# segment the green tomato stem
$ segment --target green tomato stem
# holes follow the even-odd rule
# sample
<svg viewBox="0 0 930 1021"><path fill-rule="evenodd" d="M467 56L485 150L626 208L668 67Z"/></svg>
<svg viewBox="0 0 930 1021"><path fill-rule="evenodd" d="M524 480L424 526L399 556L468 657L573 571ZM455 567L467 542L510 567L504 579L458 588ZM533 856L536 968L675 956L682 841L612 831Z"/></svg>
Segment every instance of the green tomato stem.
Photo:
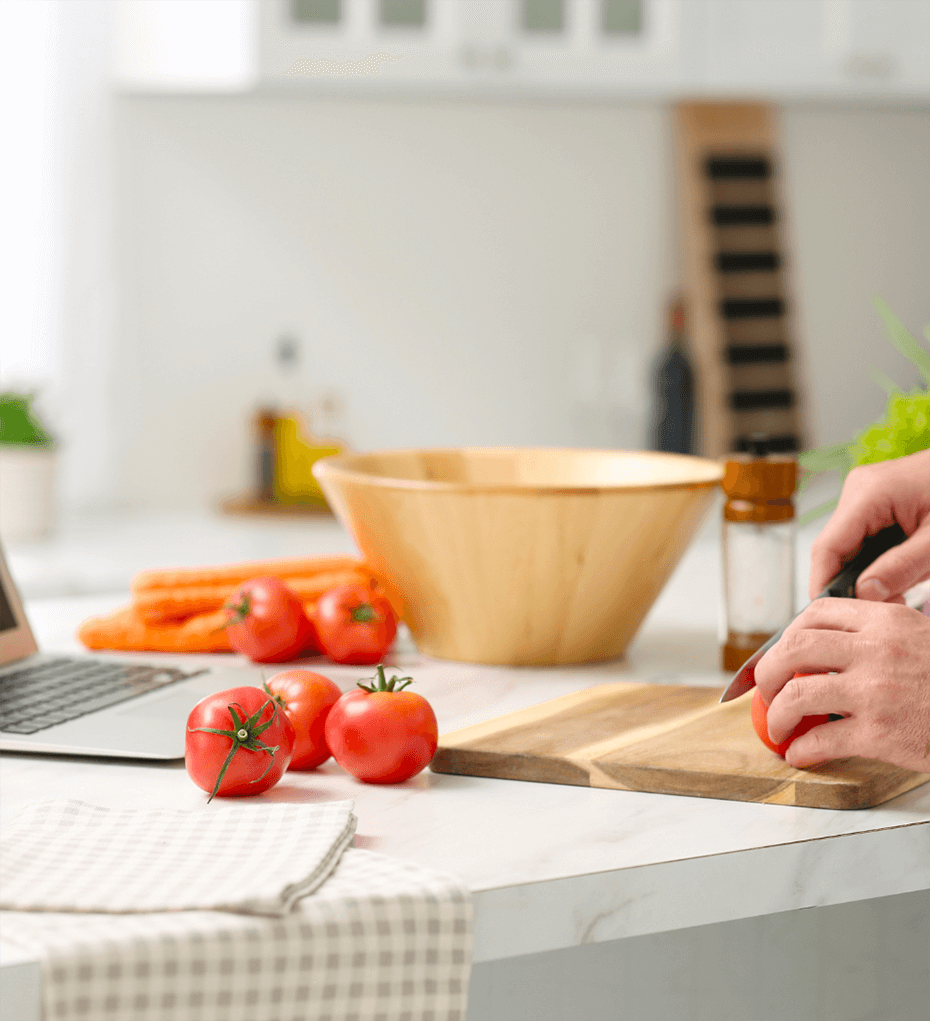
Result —
<svg viewBox="0 0 930 1021"><path fill-rule="evenodd" d="M402 678L395 675L388 681L386 680L384 668L383 664L379 664L376 668L376 676L368 680L378 683L366 684L359 680L357 686L370 693L381 692L399 692L413 682L412 677L406 677Z"/></svg>
<svg viewBox="0 0 930 1021"><path fill-rule="evenodd" d="M229 704L227 708L234 723L233 729L224 729L201 727L187 729L191 732L204 732L229 737L232 743L228 754L219 772L213 789L208 799L208 804L213 800L237 751L241 748L253 751L262 751L270 755L270 762L262 774L249 782L255 784L265 777L274 764L275 754L280 746L270 746L258 740L259 735L269 728L277 718L278 706L274 698L272 698L273 713L269 720L262 724L257 723L269 702L264 703L253 715L247 718L238 703Z"/></svg>

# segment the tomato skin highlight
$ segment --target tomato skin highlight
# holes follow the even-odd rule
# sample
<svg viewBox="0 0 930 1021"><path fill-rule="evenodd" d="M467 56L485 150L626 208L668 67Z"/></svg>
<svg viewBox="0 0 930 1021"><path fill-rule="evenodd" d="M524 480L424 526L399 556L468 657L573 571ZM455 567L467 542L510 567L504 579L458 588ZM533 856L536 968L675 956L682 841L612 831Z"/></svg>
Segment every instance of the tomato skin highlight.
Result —
<svg viewBox="0 0 930 1021"><path fill-rule="evenodd" d="M303 669L292 669L275 674L266 683L268 690L284 702L283 708L295 731L295 742L289 770L312 770L330 758L331 752L325 738L325 724L332 707L342 695L341 689L330 679L318 673Z"/></svg>
<svg viewBox="0 0 930 1021"><path fill-rule="evenodd" d="M283 710L261 688L244 686L218 692L203 699L194 707L188 717L185 740L185 764L190 777L197 786L215 796L238 796L258 794L275 785L281 778L291 761L295 736L294 729ZM278 749L271 754L265 751L240 748L234 754L218 787L217 779L233 745L231 737L196 729L236 730L236 724L230 712L230 704L239 709L241 716L250 717L260 709L259 726L273 718L272 724L257 737L264 745Z"/></svg>
<svg viewBox="0 0 930 1021"><path fill-rule="evenodd" d="M280 578L273 577L259 577L245 582L237 588L224 605L228 621L225 628L231 647L254 662L263 663L287 662L295 659L305 652L316 650L316 637L314 627L304 612L301 602Z"/></svg>
<svg viewBox="0 0 930 1021"><path fill-rule="evenodd" d="M768 709L758 688L754 690L751 706L751 717L754 728L761 741L771 750L783 759L788 748L794 740L822 723L828 722L831 717L827 714L821 714L804 717L786 740L776 745L769 736L767 724Z"/></svg>
<svg viewBox="0 0 930 1021"><path fill-rule="evenodd" d="M329 714L325 727L326 740L337 763L357 779L367 783L400 783L420 772L433 759L438 741L438 726L434 712L426 699L414 692L402 691L368 691L357 688L342 695Z"/></svg>
<svg viewBox="0 0 930 1021"><path fill-rule="evenodd" d="M378 591L359 584L335 586L323 594L318 601L312 618L320 646L325 655L336 664L373 665L381 662L396 636L397 624L395 613L388 599Z"/></svg>

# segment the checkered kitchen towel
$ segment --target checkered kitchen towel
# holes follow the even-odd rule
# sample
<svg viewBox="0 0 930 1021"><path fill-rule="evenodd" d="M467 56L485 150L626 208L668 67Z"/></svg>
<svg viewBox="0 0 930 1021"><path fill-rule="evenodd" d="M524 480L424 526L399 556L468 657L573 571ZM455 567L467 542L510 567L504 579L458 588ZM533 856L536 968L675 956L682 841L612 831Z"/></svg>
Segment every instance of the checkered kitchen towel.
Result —
<svg viewBox="0 0 930 1021"><path fill-rule="evenodd" d="M322 853L307 819L328 815L330 837L354 826L350 801L316 806L252 802L191 813L107 811L78 803L44 803L21 815L4 840L2 903L20 909L0 911L3 938L42 962L43 1021L464 1021L471 956L471 905L469 891L458 879L405 862L351 847L342 852ZM201 853L188 825L196 820L212 834L226 835L207 844L218 861ZM142 850L146 867L130 867L116 859ZM275 881L266 886L252 877L258 860ZM250 852L245 856L229 855L222 848L241 839ZM281 840L303 864L295 869L290 852L274 857L276 841ZM142 815L152 822L151 833L136 825ZM94 855L105 856L114 870L111 876ZM157 883L144 876L145 868L160 876ZM48 845L29 836L40 829ZM119 842L112 848L103 837L107 832Z"/></svg>
<svg viewBox="0 0 930 1021"><path fill-rule="evenodd" d="M43 912L0 912L3 938L42 960L43 1021L464 1021L471 956L471 902L468 891L456 878L361 849L349 848L326 883L282 918L200 911L113 915L62 914Z"/></svg>
<svg viewBox="0 0 930 1021"><path fill-rule="evenodd" d="M142 912L206 909L284 916L299 899L313 892L326 880L355 834L356 823L352 800L318 804L260 803L208 805L194 811L110 809L74 801L46 801L28 806L19 814L0 844L0 908L25 911Z"/></svg>

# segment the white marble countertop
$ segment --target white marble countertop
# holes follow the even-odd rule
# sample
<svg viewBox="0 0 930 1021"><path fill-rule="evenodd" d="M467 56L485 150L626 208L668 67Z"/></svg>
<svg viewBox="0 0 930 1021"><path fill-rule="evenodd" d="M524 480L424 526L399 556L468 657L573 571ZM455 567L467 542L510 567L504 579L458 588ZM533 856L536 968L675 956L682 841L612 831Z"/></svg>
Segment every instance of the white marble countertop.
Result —
<svg viewBox="0 0 930 1021"><path fill-rule="evenodd" d="M312 773L289 773L264 798L309 800L355 799L359 846L458 874L468 883L475 897L475 961L483 961L819 905L828 905L930 888L930 784L870 810L843 812L423 773L399 787L358 784L331 762ZM718 670L719 545L713 512L622 661L580 667L502 668L439 662L420 655L407 639L400 642L394 657L436 709L441 731L448 731L609 680L641 679L665 683L720 685L727 679ZM351 542L330 519L271 522L203 516L130 521L11 551L11 569L27 575L28 611L43 649L77 650L73 631L81 618L125 603L128 573L160 563L194 563L351 549ZM0 795L7 820L24 802L51 797L77 798L102 804L193 807L203 800L181 764L159 765L7 754L0 759ZM362 675L358 669L327 665L324 670L346 689ZM798 554L802 577L813 532L801 532ZM86 567L93 564L108 584L94 586ZM245 662L231 657L202 657L222 664Z"/></svg>

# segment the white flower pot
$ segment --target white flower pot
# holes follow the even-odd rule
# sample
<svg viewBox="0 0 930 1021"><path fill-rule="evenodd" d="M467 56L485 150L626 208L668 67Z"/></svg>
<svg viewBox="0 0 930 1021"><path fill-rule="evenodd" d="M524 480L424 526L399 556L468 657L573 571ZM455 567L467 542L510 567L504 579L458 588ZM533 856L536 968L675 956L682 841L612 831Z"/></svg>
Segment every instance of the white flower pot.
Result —
<svg viewBox="0 0 930 1021"><path fill-rule="evenodd" d="M12 444L0 444L0 538L7 542L44 537L51 531L55 520L56 500L55 486L57 458L55 450Z"/></svg>

